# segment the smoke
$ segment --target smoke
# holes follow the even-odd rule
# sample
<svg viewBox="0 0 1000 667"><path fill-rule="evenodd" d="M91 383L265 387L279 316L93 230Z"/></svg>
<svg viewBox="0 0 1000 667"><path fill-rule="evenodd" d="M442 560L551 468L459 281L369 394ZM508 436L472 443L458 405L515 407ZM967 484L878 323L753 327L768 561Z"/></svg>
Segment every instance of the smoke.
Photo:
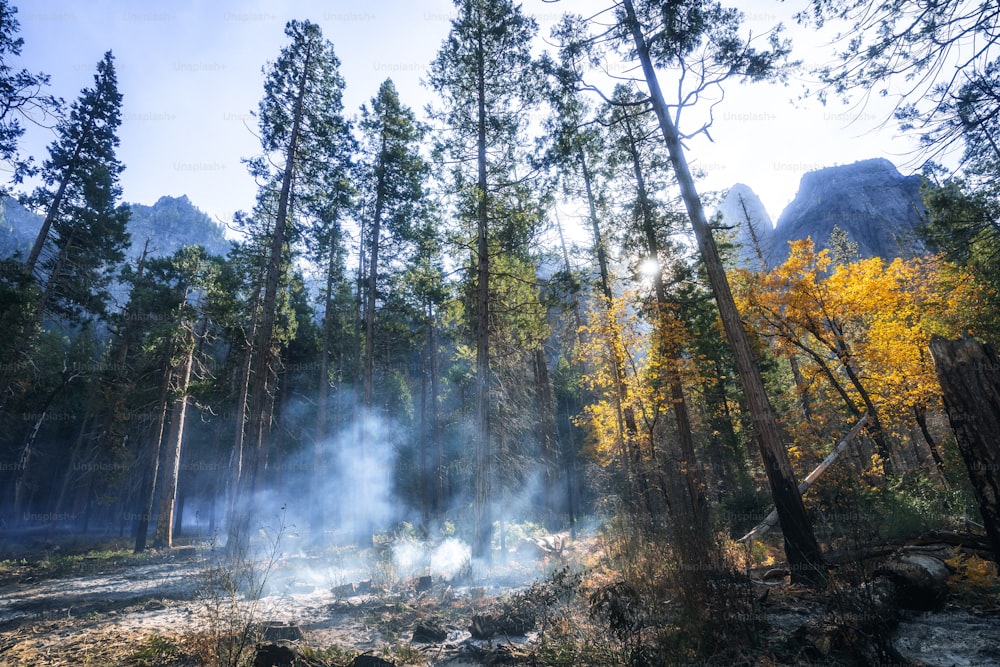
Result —
<svg viewBox="0 0 1000 667"><path fill-rule="evenodd" d="M456 579L471 563L471 549L469 545L455 538L451 537L436 545L413 541L404 541L396 543L392 548L393 563L398 575L404 577L411 577L427 575L448 580Z"/></svg>
<svg viewBox="0 0 1000 667"><path fill-rule="evenodd" d="M315 499L325 508L338 510L332 522L327 516L325 529L351 536L370 536L373 530L381 530L402 519L404 513L401 504L394 501L393 478L399 447L403 438L402 430L384 418L373 414L364 414L347 426L338 434L321 445L321 459L330 463L318 470Z"/></svg>
<svg viewBox="0 0 1000 667"><path fill-rule="evenodd" d="M362 413L324 440L291 453L275 452L259 480L259 487L251 502L254 509L253 532L275 530L279 513L285 537L305 538L312 545L363 543L375 533L389 529L393 524L406 518L407 509L395 496L393 480L399 448L405 435L404 430L390 420L373 414Z"/></svg>
<svg viewBox="0 0 1000 667"><path fill-rule="evenodd" d="M392 587L422 576L455 583L473 580L518 585L538 575L544 556L525 539L540 530L552 484L543 469L518 458L508 474L499 469L495 478L493 515L497 529L495 537L506 550L485 561L473 559L470 546L460 538L470 528L473 508L471 469L453 467L447 498L432 514L421 504L430 479L417 446L415 429L390 417L358 409L354 418L340 425L320 443L309 442L310 409L300 411L303 419L290 428L299 432L288 441L302 443L296 451L273 450L253 502L252 548L258 558L263 557L277 535L284 564L279 578L329 588L368 581ZM468 432L458 422L443 446L458 461ZM295 406L288 406L282 411L287 417Z"/></svg>

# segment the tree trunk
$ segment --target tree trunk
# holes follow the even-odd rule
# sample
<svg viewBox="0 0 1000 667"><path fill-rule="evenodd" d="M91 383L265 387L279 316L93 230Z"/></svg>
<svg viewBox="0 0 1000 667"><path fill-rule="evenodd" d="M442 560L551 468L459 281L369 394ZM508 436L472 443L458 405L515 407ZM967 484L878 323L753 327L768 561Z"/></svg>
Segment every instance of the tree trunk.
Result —
<svg viewBox="0 0 1000 667"><path fill-rule="evenodd" d="M175 507L178 484L178 478L188 401L188 390L192 371L195 346L190 338L187 342L189 347L178 375L179 385L171 407L170 428L164 460L165 472L160 490L160 499L153 547L172 548Z"/></svg>
<svg viewBox="0 0 1000 667"><path fill-rule="evenodd" d="M918 425L925 442L930 452L936 468L942 481L946 488L949 486L945 473L945 465L937 445L929 431L926 416L927 411L925 405L914 405L913 408Z"/></svg>
<svg viewBox="0 0 1000 667"><path fill-rule="evenodd" d="M15 467L13 508L15 524L25 522L28 516L21 516L25 506L25 497L28 472L34 450L34 444L38 433L47 415L49 408L56 397L64 389L67 384L79 375L64 370L60 384L53 390L37 409L35 423L24 439L18 461Z"/></svg>
<svg viewBox="0 0 1000 667"><path fill-rule="evenodd" d="M723 266L677 132L669 115L633 5L632 0L623 0L628 22L668 152L676 174L728 340L733 352L735 364L747 402L784 536L786 556L795 582L819 585L826 582L826 572L821 553L797 486L774 411L766 394L761 374L733 298Z"/></svg>
<svg viewBox="0 0 1000 667"><path fill-rule="evenodd" d="M73 472L77 468L87 431L93 418L95 397L91 397L91 406L87 409L73 445L65 473L62 479L58 496L54 506L57 514L65 513L66 498L71 487L79 483L79 479L74 478Z"/></svg>
<svg viewBox="0 0 1000 667"><path fill-rule="evenodd" d="M680 352L673 336L673 321L660 266L659 245L654 224L652 208L637 147L637 141L627 111L622 123L627 135L629 152L635 177L639 204L639 223L645 238L648 259L657 262L653 280L656 303L656 338L663 366L663 374L668 388L672 410L675 418L680 449L680 461L679 472L685 483L687 494L685 505L689 514L690 528L707 537L708 528L707 504L704 492L704 485L696 458L691 423L680 374L679 360Z"/></svg>
<svg viewBox="0 0 1000 667"><path fill-rule="evenodd" d="M634 410L629 404L629 393L624 370L625 360L619 325L615 319L612 306L613 294L607 258L606 246L597 214L596 204L592 188L592 179L585 157L581 151L579 156L588 202L589 215L594 241L594 252L598 261L601 289L604 299L604 313L607 318L609 337L606 342L615 386L614 402L616 421L616 435L622 474L626 476L630 489L638 495L637 507L646 501L646 487L643 470L637 466L634 454L638 440L638 428Z"/></svg>
<svg viewBox="0 0 1000 667"><path fill-rule="evenodd" d="M559 500L560 496L558 483L560 475L559 466L559 448L556 440L555 405L544 349L540 346L534 350L534 371L537 394L539 429L541 441L541 458L543 466L543 507L545 514L545 521L550 530L556 528L556 519L560 512Z"/></svg>
<svg viewBox="0 0 1000 667"><path fill-rule="evenodd" d="M849 348L840 335L836 332L836 352L849 379L861 398L869 418L869 424L868 429L882 462L883 474L890 477L895 474L895 467L892 460L892 451L881 423L877 409L868 392L854 368L852 361L853 357Z"/></svg>
<svg viewBox="0 0 1000 667"><path fill-rule="evenodd" d="M237 509L229 527L230 553L237 553L244 550L249 540L249 524L254 511L253 496L264 457L266 435L270 427L266 420L268 413L270 375L275 372L272 345L277 316L277 292L283 270L282 258L286 240L286 229L291 204L293 175L295 171L311 54L307 53L300 77L281 186L272 234L260 313L260 319L252 349L253 361L248 385L249 409L248 425L252 437L249 448L244 448L244 458L237 489Z"/></svg>
<svg viewBox="0 0 1000 667"><path fill-rule="evenodd" d="M489 349L490 329L490 257L488 227L487 134L485 73L486 67L483 42L483 31L487 28L480 22L477 28L476 90L477 94L477 199L477 236L475 256L477 281L475 293L476 341L476 407L477 439L475 457L475 518L472 550L474 557L488 559L492 552L492 531L493 527L491 491L492 459L490 417L490 396L491 374Z"/></svg>
<svg viewBox="0 0 1000 667"><path fill-rule="evenodd" d="M995 351L967 334L957 341L950 341L935 335L929 343L943 395L943 399L959 449L968 471L983 520L985 529L992 545L995 560L1000 564L1000 450L997 446L997 436L1000 432L1000 362Z"/></svg>
<svg viewBox="0 0 1000 667"><path fill-rule="evenodd" d="M160 473L159 462L169 400L169 388L172 376L172 371L168 369L163 378L158 402L156 427L152 430L153 435L150 439L147 453L148 459L144 473L144 480L140 492L140 499L142 503L136 523L136 528L134 553L140 553L145 550L147 541L149 524L151 520L157 491L157 479Z"/></svg>
<svg viewBox="0 0 1000 667"><path fill-rule="evenodd" d="M428 297L427 308L427 342L428 370L430 378L430 430L429 434L433 443L433 469L434 473L433 504L434 515L439 518L444 512L448 490L448 472L445 463L444 440L440 432L440 419L438 411L438 403L440 394L439 377L437 365L437 344L435 340L435 317L433 304Z"/></svg>
<svg viewBox="0 0 1000 667"><path fill-rule="evenodd" d="M368 410L372 409L374 378L375 314L377 295L378 266L380 246L381 224L385 194L384 172L385 136L383 128L382 139L382 147L377 168L376 197L370 232L371 240L369 247L369 259L365 317L364 380L363 386L364 404Z"/></svg>
<svg viewBox="0 0 1000 667"><path fill-rule="evenodd" d="M239 507L241 482L247 457L247 415L254 354L254 343L259 325L262 284L258 282L255 287L251 311L251 322L249 336L246 337L247 345L241 361L241 372L237 389L236 412L234 419L234 445L231 458L228 503L225 514L229 523L228 532L230 538L239 534L244 527L236 525L240 519Z"/></svg>
<svg viewBox="0 0 1000 667"><path fill-rule="evenodd" d="M331 331L333 316L333 302L332 293L335 281L336 255L331 238L329 250L322 327L322 336L317 406L317 415L314 448L314 463L311 482L312 488L313 510L310 515L310 528L314 541L320 542L325 528L328 500L323 492L325 481L328 477L325 470L329 464L327 446L330 376Z"/></svg>

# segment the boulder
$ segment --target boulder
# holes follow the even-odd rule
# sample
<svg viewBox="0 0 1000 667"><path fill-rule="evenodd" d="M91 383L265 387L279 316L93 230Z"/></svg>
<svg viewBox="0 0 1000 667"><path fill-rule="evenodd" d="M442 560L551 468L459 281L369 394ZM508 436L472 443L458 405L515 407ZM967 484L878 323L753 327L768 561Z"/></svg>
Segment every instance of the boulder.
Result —
<svg viewBox="0 0 1000 667"><path fill-rule="evenodd" d="M947 582L950 572L943 561L931 555L920 553L909 553L892 558L876 570L875 575L884 577L895 585L897 605L904 608L925 611L939 609L944 603L948 593Z"/></svg>

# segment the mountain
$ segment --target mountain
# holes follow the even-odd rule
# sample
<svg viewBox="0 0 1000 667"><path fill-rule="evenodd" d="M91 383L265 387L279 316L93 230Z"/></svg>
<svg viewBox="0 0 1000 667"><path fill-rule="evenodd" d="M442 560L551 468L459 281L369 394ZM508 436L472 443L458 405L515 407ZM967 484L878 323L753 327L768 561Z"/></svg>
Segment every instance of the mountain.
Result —
<svg viewBox="0 0 1000 667"><path fill-rule="evenodd" d="M918 175L903 177L890 161L879 158L809 172L802 177L797 195L779 217L774 230L775 247L782 249L781 259L787 256L787 241L811 236L818 248L825 248L834 225L844 230L852 241L858 244L861 257L911 257L926 251L916 232L926 214L920 191L921 179Z"/></svg>
<svg viewBox="0 0 1000 667"><path fill-rule="evenodd" d="M127 256L136 256L141 254L146 239L150 240L149 249L152 256L168 256L185 245L203 245L210 254L226 255L231 244L225 239L223 227L191 203L186 195L177 198L166 196L162 197L152 206L130 204L132 212L128 227L131 235L131 248Z"/></svg>
<svg viewBox="0 0 1000 667"><path fill-rule="evenodd" d="M11 257L18 253L25 256L29 253L42 222L42 218L34 214L23 207L15 200L4 195L0 200L0 257L4 258Z"/></svg>
<svg viewBox="0 0 1000 667"><path fill-rule="evenodd" d="M768 265L774 254L773 237L773 223L762 202L749 186L739 183L732 187L719 205L716 214L722 216L722 224L734 230L738 247L737 261L740 266L755 268L761 268L761 256Z"/></svg>
<svg viewBox="0 0 1000 667"><path fill-rule="evenodd" d="M898 257L912 257L927 251L917 233L925 212L920 191L921 180L919 176L903 176L889 160L877 158L846 165L830 167L806 173L802 178L796 196L780 215L772 231L763 224L766 214L755 213L760 220L762 248L770 252L767 265L774 266L787 259L789 241L811 237L818 249L828 247L830 234L836 226L847 233L849 239L857 244L860 257L881 257L888 260ZM748 236L744 214L731 199L753 202L749 207L754 212L759 201L748 187L737 184L720 206L724 226L738 226L737 239L744 243ZM756 256L744 249L740 256L741 265L755 268L759 266Z"/></svg>
<svg viewBox="0 0 1000 667"><path fill-rule="evenodd" d="M186 245L204 245L211 254L226 255L230 244L225 238L222 226L216 223L206 214L193 205L186 196L175 197L163 196L153 205L130 204L132 213L128 226L131 237L131 245L125 256L133 259L141 254L146 240L150 239L149 252L150 256L167 256ZM0 257L9 257L19 252L26 256L42 224L42 217L26 209L11 197L4 197L0 202Z"/></svg>

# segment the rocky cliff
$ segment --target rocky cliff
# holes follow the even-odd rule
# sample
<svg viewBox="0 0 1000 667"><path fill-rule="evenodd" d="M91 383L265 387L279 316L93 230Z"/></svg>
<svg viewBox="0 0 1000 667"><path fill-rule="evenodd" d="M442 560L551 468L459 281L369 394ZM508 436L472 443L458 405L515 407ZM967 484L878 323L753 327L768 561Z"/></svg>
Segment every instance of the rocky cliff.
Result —
<svg viewBox="0 0 1000 667"><path fill-rule="evenodd" d="M926 251L916 231L926 211L920 195L920 176L903 176L889 160L877 158L846 165L830 167L807 173L802 178L795 198L782 213L771 230L763 222L767 214L754 213L759 228L756 232L769 267L787 259L789 241L811 237L818 248L828 247L830 234L836 226L847 233L849 239L857 244L860 257L878 256L887 259L916 256ZM738 183L730 192L719 209L723 216L722 225L738 227L737 238L744 246L739 261L744 267L759 268L759 262L754 252L747 250L747 241L750 235L740 202L756 202L748 210L755 211L759 201L748 187Z"/></svg>

